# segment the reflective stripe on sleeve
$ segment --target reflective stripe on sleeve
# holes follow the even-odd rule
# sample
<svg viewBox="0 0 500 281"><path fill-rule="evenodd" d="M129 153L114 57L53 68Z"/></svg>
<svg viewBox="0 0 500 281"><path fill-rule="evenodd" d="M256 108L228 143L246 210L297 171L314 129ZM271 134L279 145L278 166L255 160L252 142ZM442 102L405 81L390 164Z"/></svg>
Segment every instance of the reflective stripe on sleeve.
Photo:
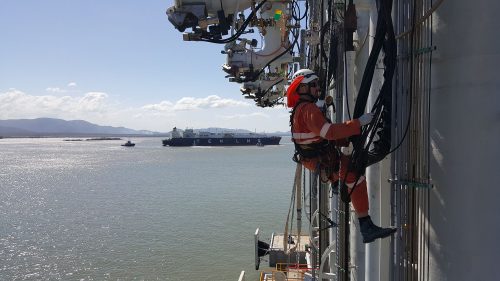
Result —
<svg viewBox="0 0 500 281"><path fill-rule="evenodd" d="M316 143L320 140L322 139L318 137L318 138L309 139L303 140L295 139L295 142L298 144L307 144Z"/></svg>
<svg viewBox="0 0 500 281"><path fill-rule="evenodd" d="M365 180L365 176L361 176L357 182L356 186L357 185L358 185L364 181ZM345 183L345 184L348 188L352 188L354 187L354 183L356 182L351 182L353 183Z"/></svg>
<svg viewBox="0 0 500 281"><path fill-rule="evenodd" d="M318 137L319 136L312 132L308 133L292 133L292 137L295 139L306 139Z"/></svg>
<svg viewBox="0 0 500 281"><path fill-rule="evenodd" d="M326 134L327 134L329 129L330 129L331 124L327 122L323 125L323 126L320 132L320 136L324 138L325 138Z"/></svg>

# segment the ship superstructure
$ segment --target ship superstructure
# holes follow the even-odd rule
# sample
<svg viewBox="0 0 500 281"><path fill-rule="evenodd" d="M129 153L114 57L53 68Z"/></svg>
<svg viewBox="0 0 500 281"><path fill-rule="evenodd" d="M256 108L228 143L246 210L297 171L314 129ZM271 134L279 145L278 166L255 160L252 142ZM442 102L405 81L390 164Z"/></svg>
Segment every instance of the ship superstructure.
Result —
<svg viewBox="0 0 500 281"><path fill-rule="evenodd" d="M177 29L184 32L184 39L220 44L227 58L223 68L230 82L240 83L242 93L260 106L281 106L293 72L300 68L310 68L320 75L324 103L320 107L334 123L357 118L367 111L375 113L375 122L363 130L361 137L352 140L352 146L344 152L365 165L365 176L368 180L371 217L380 225L394 225L399 231L391 238L362 245L357 224L341 182L338 188L322 182L318 176L297 166L289 215L282 234L275 234L269 243L260 240L257 231L255 241L257 269L263 255L275 269L265 270L260 280L402 280L497 280L497 274L493 263L500 258L498 243L500 205L496 201L499 191L495 186L500 180L496 162L499 155L500 121L499 115L500 89L500 40L495 35L500 25L496 17L500 2L491 0L476 2L462 0L448 1L441 0L271 1L222 0L188 1L177 0L167 12L169 19ZM256 32L262 35L262 47L258 48ZM243 272L239 280L246 279Z"/></svg>
<svg viewBox="0 0 500 281"><path fill-rule="evenodd" d="M221 133L215 133L207 131L201 131L197 133L192 129L186 129L182 133L175 127L172 132L172 137L167 139L162 140L163 146L246 146L253 145L257 146L272 145L279 145L281 138L280 136L268 136L264 134L250 133L233 133L229 132Z"/></svg>

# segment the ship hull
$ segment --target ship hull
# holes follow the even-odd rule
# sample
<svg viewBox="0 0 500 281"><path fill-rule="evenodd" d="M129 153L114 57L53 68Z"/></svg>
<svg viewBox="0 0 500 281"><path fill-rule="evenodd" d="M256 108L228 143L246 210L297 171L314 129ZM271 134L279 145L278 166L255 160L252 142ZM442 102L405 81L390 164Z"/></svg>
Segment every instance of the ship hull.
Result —
<svg viewBox="0 0 500 281"><path fill-rule="evenodd" d="M278 137L272 136L274 137L248 138L243 137L225 138L174 138L162 140L163 146L248 146L260 144L265 145L278 145L282 137Z"/></svg>

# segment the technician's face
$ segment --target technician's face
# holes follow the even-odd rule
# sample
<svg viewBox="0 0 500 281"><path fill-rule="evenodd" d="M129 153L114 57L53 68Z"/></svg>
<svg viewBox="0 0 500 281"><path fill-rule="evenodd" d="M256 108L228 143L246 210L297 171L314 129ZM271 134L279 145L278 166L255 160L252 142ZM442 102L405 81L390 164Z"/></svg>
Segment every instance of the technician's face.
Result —
<svg viewBox="0 0 500 281"><path fill-rule="evenodd" d="M320 94L319 86L319 82L316 78L316 80L314 80L309 83L308 83L311 95L318 98Z"/></svg>

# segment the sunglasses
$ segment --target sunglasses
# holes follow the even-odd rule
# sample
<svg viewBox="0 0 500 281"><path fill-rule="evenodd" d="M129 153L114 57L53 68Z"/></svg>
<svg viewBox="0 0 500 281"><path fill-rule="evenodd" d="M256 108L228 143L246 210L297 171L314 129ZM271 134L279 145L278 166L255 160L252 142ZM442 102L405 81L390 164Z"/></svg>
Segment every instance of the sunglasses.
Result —
<svg viewBox="0 0 500 281"><path fill-rule="evenodd" d="M302 76L304 76L304 78L308 78L314 75L314 76L317 74L313 73L310 73Z"/></svg>
<svg viewBox="0 0 500 281"><path fill-rule="evenodd" d="M308 83L309 87L317 87L320 85L316 82L310 82L312 83Z"/></svg>

